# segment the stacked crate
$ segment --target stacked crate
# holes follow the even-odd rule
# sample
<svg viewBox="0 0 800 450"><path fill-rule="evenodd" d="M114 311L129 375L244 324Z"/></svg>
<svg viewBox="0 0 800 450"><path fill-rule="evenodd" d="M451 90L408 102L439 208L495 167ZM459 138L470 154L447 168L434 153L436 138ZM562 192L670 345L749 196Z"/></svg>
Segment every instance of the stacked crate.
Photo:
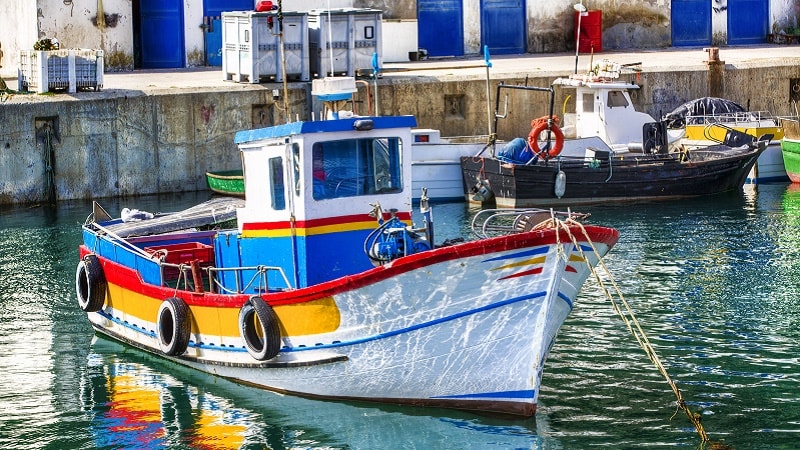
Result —
<svg viewBox="0 0 800 450"><path fill-rule="evenodd" d="M32 91L43 93L52 90L65 90L70 93L74 93L79 89L92 89L96 91L102 89L103 83L104 61L103 50L83 49L73 50L27 51L20 51L20 65L18 73L18 91Z"/></svg>

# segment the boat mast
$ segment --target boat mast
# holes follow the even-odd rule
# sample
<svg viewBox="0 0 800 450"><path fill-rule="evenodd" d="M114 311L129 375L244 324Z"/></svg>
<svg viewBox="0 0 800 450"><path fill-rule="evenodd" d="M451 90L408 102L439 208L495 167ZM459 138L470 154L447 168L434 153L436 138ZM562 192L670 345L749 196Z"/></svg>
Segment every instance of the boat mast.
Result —
<svg viewBox="0 0 800 450"><path fill-rule="evenodd" d="M288 90L288 82L286 76L286 59L285 50L284 27L283 21L282 0L278 0L277 16L279 28L279 41L281 57L281 65L283 84L283 98L285 118L286 123L290 122L291 114L289 109Z"/></svg>

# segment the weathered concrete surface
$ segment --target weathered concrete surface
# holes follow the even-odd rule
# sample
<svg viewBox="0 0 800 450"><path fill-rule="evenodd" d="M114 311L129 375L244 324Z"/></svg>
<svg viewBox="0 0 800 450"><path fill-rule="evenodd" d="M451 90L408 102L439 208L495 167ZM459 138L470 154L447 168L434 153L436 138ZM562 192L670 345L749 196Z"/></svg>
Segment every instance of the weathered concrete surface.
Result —
<svg viewBox="0 0 800 450"><path fill-rule="evenodd" d="M56 196L58 200L206 190L205 171L229 169L240 165L239 152L233 142L234 133L240 129L270 124L275 106L270 92L261 89L171 93L114 97L104 95L94 99L82 92L80 100L62 94L44 101L21 102L7 101L0 108L0 204L42 202L48 198L46 186L48 166L52 168ZM302 105L305 100L305 90L292 91L293 101ZM48 147L53 156L47 161ZM294 93L299 93L302 97L295 99Z"/></svg>
<svg viewBox="0 0 800 450"><path fill-rule="evenodd" d="M206 190L204 174L208 170L224 170L240 167L240 155L233 142L235 131L285 122L282 86L274 84L253 85L224 82L218 70L203 69L106 74L104 91L49 95L13 95L0 103L0 204L45 202L49 197L47 186L48 173L52 174L55 198L59 200ZM714 94L742 103L752 110L768 110L777 115L796 114L790 102L791 88L800 78L800 46L757 46L744 48L720 49L721 71L712 76L706 61L708 54L700 49L605 54L601 56L622 64L642 62L642 72L624 76L642 87L632 96L637 108L658 118L688 100ZM445 137L488 133L486 68L481 66L482 60L449 59L388 66L378 85L379 114L415 114L419 127L440 129ZM574 73L574 54L493 58L490 84L493 108L497 82L547 86L557 77ZM509 118L499 121L498 136L506 139L529 134L531 119L547 114L549 100L547 94L525 95L521 93L509 96ZM290 120L307 119L319 108L311 103L309 82L289 84ZM572 90L556 88L555 111L560 116L563 105L575 101ZM356 97L359 114L368 113L366 83L362 83ZM581 71L588 65L590 56L580 56ZM273 99L273 89L279 89L280 99Z"/></svg>

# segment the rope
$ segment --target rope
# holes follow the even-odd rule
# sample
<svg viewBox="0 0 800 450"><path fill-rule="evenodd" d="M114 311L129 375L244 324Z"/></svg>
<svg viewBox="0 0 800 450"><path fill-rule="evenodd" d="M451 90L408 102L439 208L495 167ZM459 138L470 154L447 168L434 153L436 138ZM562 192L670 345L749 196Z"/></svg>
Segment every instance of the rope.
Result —
<svg viewBox="0 0 800 450"><path fill-rule="evenodd" d="M0 103L5 102L10 96L11 91L10 91L1 75L0 77Z"/></svg>
<svg viewBox="0 0 800 450"><path fill-rule="evenodd" d="M44 129L43 146L44 178L44 190L48 203L54 204L56 199L56 195L54 179L53 156L52 139L52 131L48 123Z"/></svg>
<svg viewBox="0 0 800 450"><path fill-rule="evenodd" d="M558 220L556 233L558 236L558 227L563 227L589 268L595 279L616 312L626 325L631 333L672 389L677 399L677 408L670 420L681 410L685 413L687 417L694 426L703 443L710 441L703 427L700 414L692 412L686 403L677 385L671 378L641 326L628 302L624 298L620 289L604 262L581 222L568 218L564 221ZM598 259L597 265L602 267L609 279L617 296L616 300L603 282L595 269L590 263L569 227L569 223L578 226Z"/></svg>

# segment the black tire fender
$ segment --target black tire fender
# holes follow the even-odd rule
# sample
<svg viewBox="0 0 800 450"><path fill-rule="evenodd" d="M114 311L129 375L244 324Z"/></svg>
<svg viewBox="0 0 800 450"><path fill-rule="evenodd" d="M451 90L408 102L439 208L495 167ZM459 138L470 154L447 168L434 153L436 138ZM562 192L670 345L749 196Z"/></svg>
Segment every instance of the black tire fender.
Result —
<svg viewBox="0 0 800 450"><path fill-rule="evenodd" d="M188 305L181 299L177 297L171 297L164 300L160 305L157 316L157 324L156 328L159 347L164 354L171 356L178 356L184 353L188 347L191 329L190 316L190 311Z"/></svg>
<svg viewBox="0 0 800 450"><path fill-rule="evenodd" d="M272 359L280 353L281 339L279 320L273 309L260 296L253 296L240 308L239 319L239 330L249 354L255 359L260 361Z"/></svg>
<svg viewBox="0 0 800 450"><path fill-rule="evenodd" d="M93 254L88 254L81 259L77 265L75 282L78 305L84 312L95 312L100 310L103 306L105 302L107 290L107 283L102 266L97 256Z"/></svg>

